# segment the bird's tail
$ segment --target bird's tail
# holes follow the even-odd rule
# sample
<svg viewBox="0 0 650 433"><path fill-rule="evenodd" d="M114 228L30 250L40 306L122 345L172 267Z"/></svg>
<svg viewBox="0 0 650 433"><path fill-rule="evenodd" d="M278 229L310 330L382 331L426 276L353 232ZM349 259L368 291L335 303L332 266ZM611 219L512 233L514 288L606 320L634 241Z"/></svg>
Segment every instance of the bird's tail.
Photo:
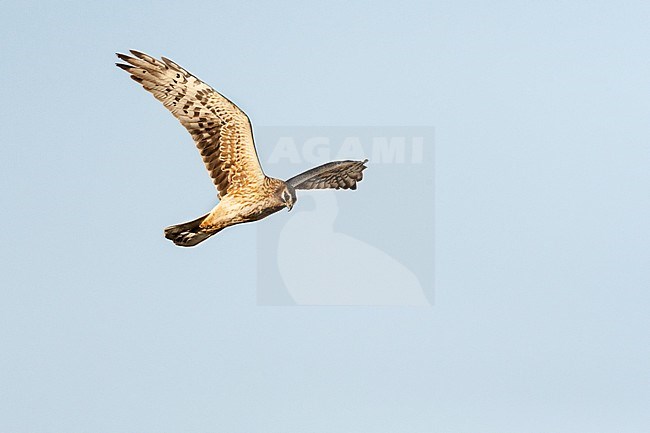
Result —
<svg viewBox="0 0 650 433"><path fill-rule="evenodd" d="M191 247L196 245L215 234L221 230L211 231L206 231L201 228L200 225L209 214L206 214L192 221L175 225L165 228L164 233L166 238L172 240L176 245L186 247Z"/></svg>

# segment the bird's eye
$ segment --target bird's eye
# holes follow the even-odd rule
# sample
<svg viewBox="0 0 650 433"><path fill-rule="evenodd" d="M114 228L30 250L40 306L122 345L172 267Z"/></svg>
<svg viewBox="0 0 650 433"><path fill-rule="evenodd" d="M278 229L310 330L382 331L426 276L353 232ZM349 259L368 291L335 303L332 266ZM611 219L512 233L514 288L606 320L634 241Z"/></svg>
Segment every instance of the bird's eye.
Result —
<svg viewBox="0 0 650 433"><path fill-rule="evenodd" d="M289 201L290 197L288 193L286 191L284 192L283 193L283 201L285 202Z"/></svg>

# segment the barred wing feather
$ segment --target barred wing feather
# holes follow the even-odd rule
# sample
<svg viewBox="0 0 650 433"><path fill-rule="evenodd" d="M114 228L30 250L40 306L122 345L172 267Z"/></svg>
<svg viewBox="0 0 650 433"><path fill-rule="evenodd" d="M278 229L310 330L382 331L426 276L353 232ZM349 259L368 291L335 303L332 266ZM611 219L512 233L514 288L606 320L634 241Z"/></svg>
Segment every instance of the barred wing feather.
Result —
<svg viewBox="0 0 650 433"><path fill-rule="evenodd" d="M338 161L332 162L319 166L293 177L285 182L297 189L350 189L355 190L357 187L357 182L361 181L363 177L363 170L367 168L365 164L368 160L361 161Z"/></svg>
<svg viewBox="0 0 650 433"><path fill-rule="evenodd" d="M258 187L263 182L265 177L256 152L250 122L246 114L225 97L172 61L164 57L160 60L131 49L132 56L117 53L117 56L128 64L117 63L119 67L130 73L132 78L139 83L166 107L189 132L194 140L220 197L227 194Z"/></svg>

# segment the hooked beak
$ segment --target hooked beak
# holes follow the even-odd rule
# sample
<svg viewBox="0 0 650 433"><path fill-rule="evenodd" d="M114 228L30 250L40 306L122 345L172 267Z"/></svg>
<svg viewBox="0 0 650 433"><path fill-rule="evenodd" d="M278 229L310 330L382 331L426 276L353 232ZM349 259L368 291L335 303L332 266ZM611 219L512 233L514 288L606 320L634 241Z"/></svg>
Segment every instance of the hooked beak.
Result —
<svg viewBox="0 0 650 433"><path fill-rule="evenodd" d="M288 209L288 211L291 211L293 207L293 203L292 201L288 201L287 203L286 201L286 206Z"/></svg>

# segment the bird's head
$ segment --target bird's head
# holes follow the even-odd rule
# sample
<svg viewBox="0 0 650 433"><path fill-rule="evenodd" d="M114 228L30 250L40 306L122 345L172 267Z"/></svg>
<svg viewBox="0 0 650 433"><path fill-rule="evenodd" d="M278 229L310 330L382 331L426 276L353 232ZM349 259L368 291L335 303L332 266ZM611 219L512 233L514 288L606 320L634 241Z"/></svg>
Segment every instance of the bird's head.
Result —
<svg viewBox="0 0 650 433"><path fill-rule="evenodd" d="M290 211L297 200L296 196L296 192L294 187L284 182L283 181L281 187L277 191L278 197L283 205L288 208L288 211Z"/></svg>

